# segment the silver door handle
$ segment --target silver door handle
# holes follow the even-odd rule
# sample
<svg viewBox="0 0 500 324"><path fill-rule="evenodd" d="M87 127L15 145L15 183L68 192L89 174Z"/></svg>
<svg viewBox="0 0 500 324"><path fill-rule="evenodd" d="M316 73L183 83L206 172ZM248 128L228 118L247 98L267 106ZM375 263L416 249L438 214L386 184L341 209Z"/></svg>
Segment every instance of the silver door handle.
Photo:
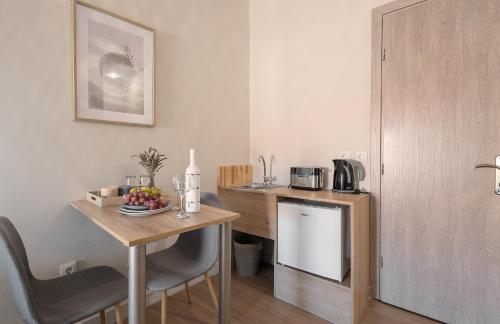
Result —
<svg viewBox="0 0 500 324"><path fill-rule="evenodd" d="M495 169L495 179L494 190L497 195L500 195L500 155L497 155L495 160L495 164L477 164L473 167L476 169L483 168L490 168Z"/></svg>
<svg viewBox="0 0 500 324"><path fill-rule="evenodd" d="M500 170L500 166L495 165L491 164L477 164L473 167L476 169L481 168L492 168Z"/></svg>

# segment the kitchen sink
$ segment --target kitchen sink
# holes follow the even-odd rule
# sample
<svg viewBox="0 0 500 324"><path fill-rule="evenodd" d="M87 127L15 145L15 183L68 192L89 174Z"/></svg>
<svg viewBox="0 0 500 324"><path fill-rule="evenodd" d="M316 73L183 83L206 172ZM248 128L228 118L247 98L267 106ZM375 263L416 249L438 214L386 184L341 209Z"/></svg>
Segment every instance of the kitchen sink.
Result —
<svg viewBox="0 0 500 324"><path fill-rule="evenodd" d="M252 184L244 185L243 185L238 188L245 189L252 189L256 190L261 189L269 189L276 188L279 186L277 185L269 185L261 183L250 183Z"/></svg>

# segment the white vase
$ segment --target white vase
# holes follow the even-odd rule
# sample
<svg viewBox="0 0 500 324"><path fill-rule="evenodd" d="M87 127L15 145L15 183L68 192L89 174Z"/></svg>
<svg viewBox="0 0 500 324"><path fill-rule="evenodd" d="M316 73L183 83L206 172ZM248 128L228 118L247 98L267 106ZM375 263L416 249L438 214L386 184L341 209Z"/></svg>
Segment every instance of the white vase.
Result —
<svg viewBox="0 0 500 324"><path fill-rule="evenodd" d="M185 206L186 212L200 212L200 169L196 164L195 153L195 149L190 149L190 163L186 170L185 175L186 192L185 199Z"/></svg>

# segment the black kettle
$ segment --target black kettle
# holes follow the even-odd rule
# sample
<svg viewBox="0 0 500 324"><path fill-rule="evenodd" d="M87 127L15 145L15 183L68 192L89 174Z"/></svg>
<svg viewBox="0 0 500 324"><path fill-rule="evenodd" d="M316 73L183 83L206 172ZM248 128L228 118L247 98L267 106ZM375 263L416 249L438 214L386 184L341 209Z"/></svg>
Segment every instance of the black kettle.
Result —
<svg viewBox="0 0 500 324"><path fill-rule="evenodd" d="M353 193L357 191L357 184L355 172L353 164L347 160L339 159L334 159L333 161L334 167L333 186L332 190L338 192L349 193Z"/></svg>

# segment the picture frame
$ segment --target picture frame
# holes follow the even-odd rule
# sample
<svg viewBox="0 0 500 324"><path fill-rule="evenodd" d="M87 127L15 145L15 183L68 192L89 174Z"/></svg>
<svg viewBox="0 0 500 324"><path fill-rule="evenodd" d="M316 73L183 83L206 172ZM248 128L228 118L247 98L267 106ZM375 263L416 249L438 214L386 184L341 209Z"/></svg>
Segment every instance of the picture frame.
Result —
<svg viewBox="0 0 500 324"><path fill-rule="evenodd" d="M74 121L89 121L118 124L154 127L155 123L155 30L147 26L82 1L73 0L73 95Z"/></svg>

